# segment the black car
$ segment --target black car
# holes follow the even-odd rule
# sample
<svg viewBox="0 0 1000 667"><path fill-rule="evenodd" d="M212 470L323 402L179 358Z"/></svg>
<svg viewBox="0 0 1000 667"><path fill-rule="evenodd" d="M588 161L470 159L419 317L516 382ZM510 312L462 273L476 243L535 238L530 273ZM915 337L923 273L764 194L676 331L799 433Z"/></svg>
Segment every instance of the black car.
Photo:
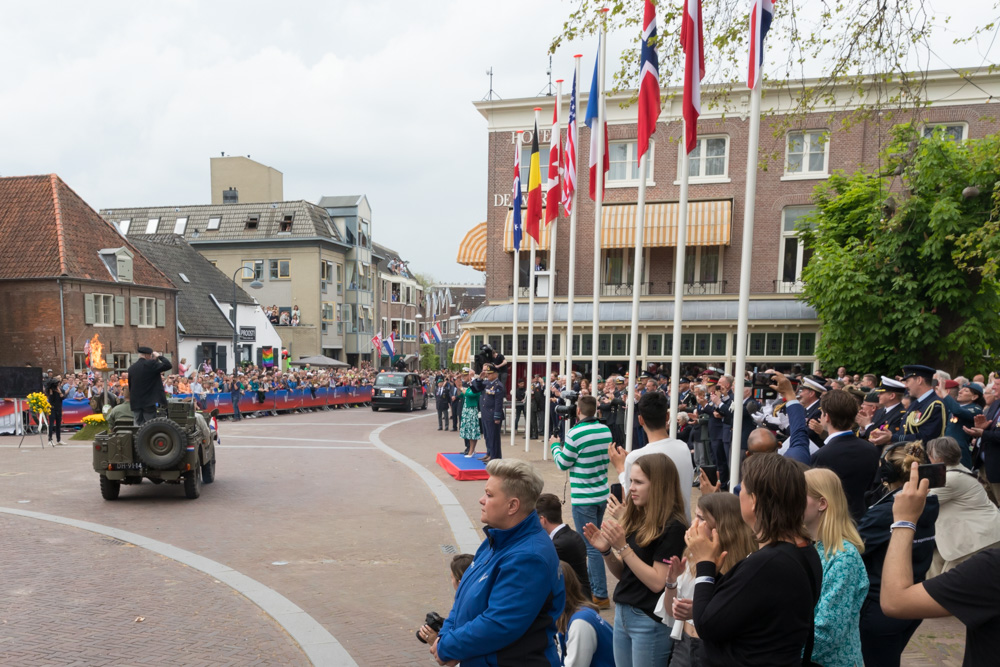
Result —
<svg viewBox="0 0 1000 667"><path fill-rule="evenodd" d="M416 373L389 371L379 373L373 386L371 404L372 410L377 412L381 408L399 408L410 411L418 408L425 411L429 400L427 391Z"/></svg>

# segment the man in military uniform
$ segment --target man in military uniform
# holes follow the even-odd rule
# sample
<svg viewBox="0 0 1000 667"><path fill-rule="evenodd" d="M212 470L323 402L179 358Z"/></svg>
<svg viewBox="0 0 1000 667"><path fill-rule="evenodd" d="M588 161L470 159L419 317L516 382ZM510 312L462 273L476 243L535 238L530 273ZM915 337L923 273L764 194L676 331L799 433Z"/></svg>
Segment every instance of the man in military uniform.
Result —
<svg viewBox="0 0 1000 667"><path fill-rule="evenodd" d="M881 447L889 443L911 442L919 440L925 443L932 439L944 436L948 419L947 410L941 400L936 394L932 385L935 369L920 365L903 366L904 376L903 381L911 398L910 407L901 416L902 424L898 432L892 433L886 430L874 431L869 435L869 441Z"/></svg>
<svg viewBox="0 0 1000 667"><path fill-rule="evenodd" d="M801 382L798 397L805 411L805 421L808 428L808 434L810 441L818 447L823 447L825 439L820 422L820 398L827 390L825 383L821 377L813 375L804 377Z"/></svg>
<svg viewBox="0 0 1000 667"><path fill-rule="evenodd" d="M137 348L141 358L131 365L128 370L128 382L130 397L130 406L133 413L136 426L140 426L148 420L155 418L157 406L166 406L167 400L162 378L162 374L172 368L171 362L147 346Z"/></svg>
<svg viewBox="0 0 1000 667"><path fill-rule="evenodd" d="M487 455L482 461L502 458L500 443L500 426L504 416L505 387L498 379L498 373L495 365L487 362L483 364L483 376L472 381L472 390L480 394L480 406L483 435L486 443Z"/></svg>
<svg viewBox="0 0 1000 667"><path fill-rule="evenodd" d="M902 427L903 406L901 400L906 390L904 383L882 375L880 385L874 390L877 394L880 407L872 417L872 423L863 436L871 442L871 435L877 431L885 431L893 435L898 434Z"/></svg>

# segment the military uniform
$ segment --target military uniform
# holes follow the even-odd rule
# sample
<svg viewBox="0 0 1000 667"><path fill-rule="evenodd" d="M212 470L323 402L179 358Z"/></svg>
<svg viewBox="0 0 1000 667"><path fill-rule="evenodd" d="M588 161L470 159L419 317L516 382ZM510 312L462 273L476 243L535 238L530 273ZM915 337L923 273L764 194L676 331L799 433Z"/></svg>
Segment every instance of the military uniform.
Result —
<svg viewBox="0 0 1000 667"><path fill-rule="evenodd" d="M500 443L500 424L504 416L504 403L506 390L504 385L495 378L486 380L477 377L471 384L474 391L480 394L480 406L483 435L486 443L487 455L490 459L497 459L502 458ZM496 373L496 367L490 363L485 363L483 369L489 373Z"/></svg>
<svg viewBox="0 0 1000 667"><path fill-rule="evenodd" d="M947 410L944 404L934 391L930 389L921 396L911 396L911 403L909 409L901 416L902 422L900 431L893 434L891 439L892 443L920 441L926 444L930 439L944 437L948 420ZM919 375L931 381L935 371L928 367L922 366L904 366L904 380L915 375Z"/></svg>

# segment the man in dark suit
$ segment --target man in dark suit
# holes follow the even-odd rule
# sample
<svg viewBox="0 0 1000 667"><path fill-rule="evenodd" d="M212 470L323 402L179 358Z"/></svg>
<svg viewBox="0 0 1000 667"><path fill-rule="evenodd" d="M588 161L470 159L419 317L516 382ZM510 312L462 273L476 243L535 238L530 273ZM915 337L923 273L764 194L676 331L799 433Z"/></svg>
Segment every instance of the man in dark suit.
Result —
<svg viewBox="0 0 1000 667"><path fill-rule="evenodd" d="M167 400L162 378L162 373L172 369L172 363L147 346L138 347L138 352L141 358L131 365L128 370L128 379L130 402L130 406L134 416L134 422L137 427L149 420L155 418L157 406L166 406Z"/></svg>
<svg viewBox="0 0 1000 667"><path fill-rule="evenodd" d="M567 562L571 567L579 579L584 597L589 600L592 596L587 567L586 543L579 533L563 523L562 516L561 503L555 494L547 493L539 496L536 502L536 511L543 529L549 534L560 560Z"/></svg>
<svg viewBox="0 0 1000 667"><path fill-rule="evenodd" d="M449 411L452 400L452 386L440 375L436 381L436 387L435 391L436 399L436 406L438 418L438 430L448 431L449 421Z"/></svg>
<svg viewBox="0 0 1000 667"><path fill-rule="evenodd" d="M871 433L868 440L880 447L892 443L919 441L926 443L933 439L945 436L948 415L944 404L934 391L933 384L935 369L920 365L903 366L904 376L903 380L911 399L910 407L901 416L902 426L896 434L885 431Z"/></svg>
<svg viewBox="0 0 1000 667"><path fill-rule="evenodd" d="M860 520L866 509L865 495L879 466L879 452L872 444L854 435L851 429L858 411L856 399L849 393L843 390L832 390L825 393L821 400L821 422L827 434L824 446L812 456L812 466L832 469L841 480L851 514L855 521Z"/></svg>

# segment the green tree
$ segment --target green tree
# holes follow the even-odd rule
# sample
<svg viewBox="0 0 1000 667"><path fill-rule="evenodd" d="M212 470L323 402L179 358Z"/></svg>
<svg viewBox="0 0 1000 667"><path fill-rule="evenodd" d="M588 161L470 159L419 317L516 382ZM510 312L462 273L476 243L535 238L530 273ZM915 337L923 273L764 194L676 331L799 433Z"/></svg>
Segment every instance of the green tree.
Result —
<svg viewBox="0 0 1000 667"><path fill-rule="evenodd" d="M420 347L420 366L421 370L438 370L440 367L440 356L435 353L435 346L432 344L422 344Z"/></svg>
<svg viewBox="0 0 1000 667"><path fill-rule="evenodd" d="M886 172L879 174L861 170L850 176L837 173L815 190L816 212L798 222L804 244L815 253L803 271L804 300L816 309L822 325L817 353L825 368L840 366L896 374L904 363L922 363L954 373L984 369L983 354L1000 348L1000 292L996 278L996 252L1000 251L1000 242L986 230L997 230L1000 205L1000 134L959 144L939 132L924 140L911 125L898 126L882 160Z"/></svg>

